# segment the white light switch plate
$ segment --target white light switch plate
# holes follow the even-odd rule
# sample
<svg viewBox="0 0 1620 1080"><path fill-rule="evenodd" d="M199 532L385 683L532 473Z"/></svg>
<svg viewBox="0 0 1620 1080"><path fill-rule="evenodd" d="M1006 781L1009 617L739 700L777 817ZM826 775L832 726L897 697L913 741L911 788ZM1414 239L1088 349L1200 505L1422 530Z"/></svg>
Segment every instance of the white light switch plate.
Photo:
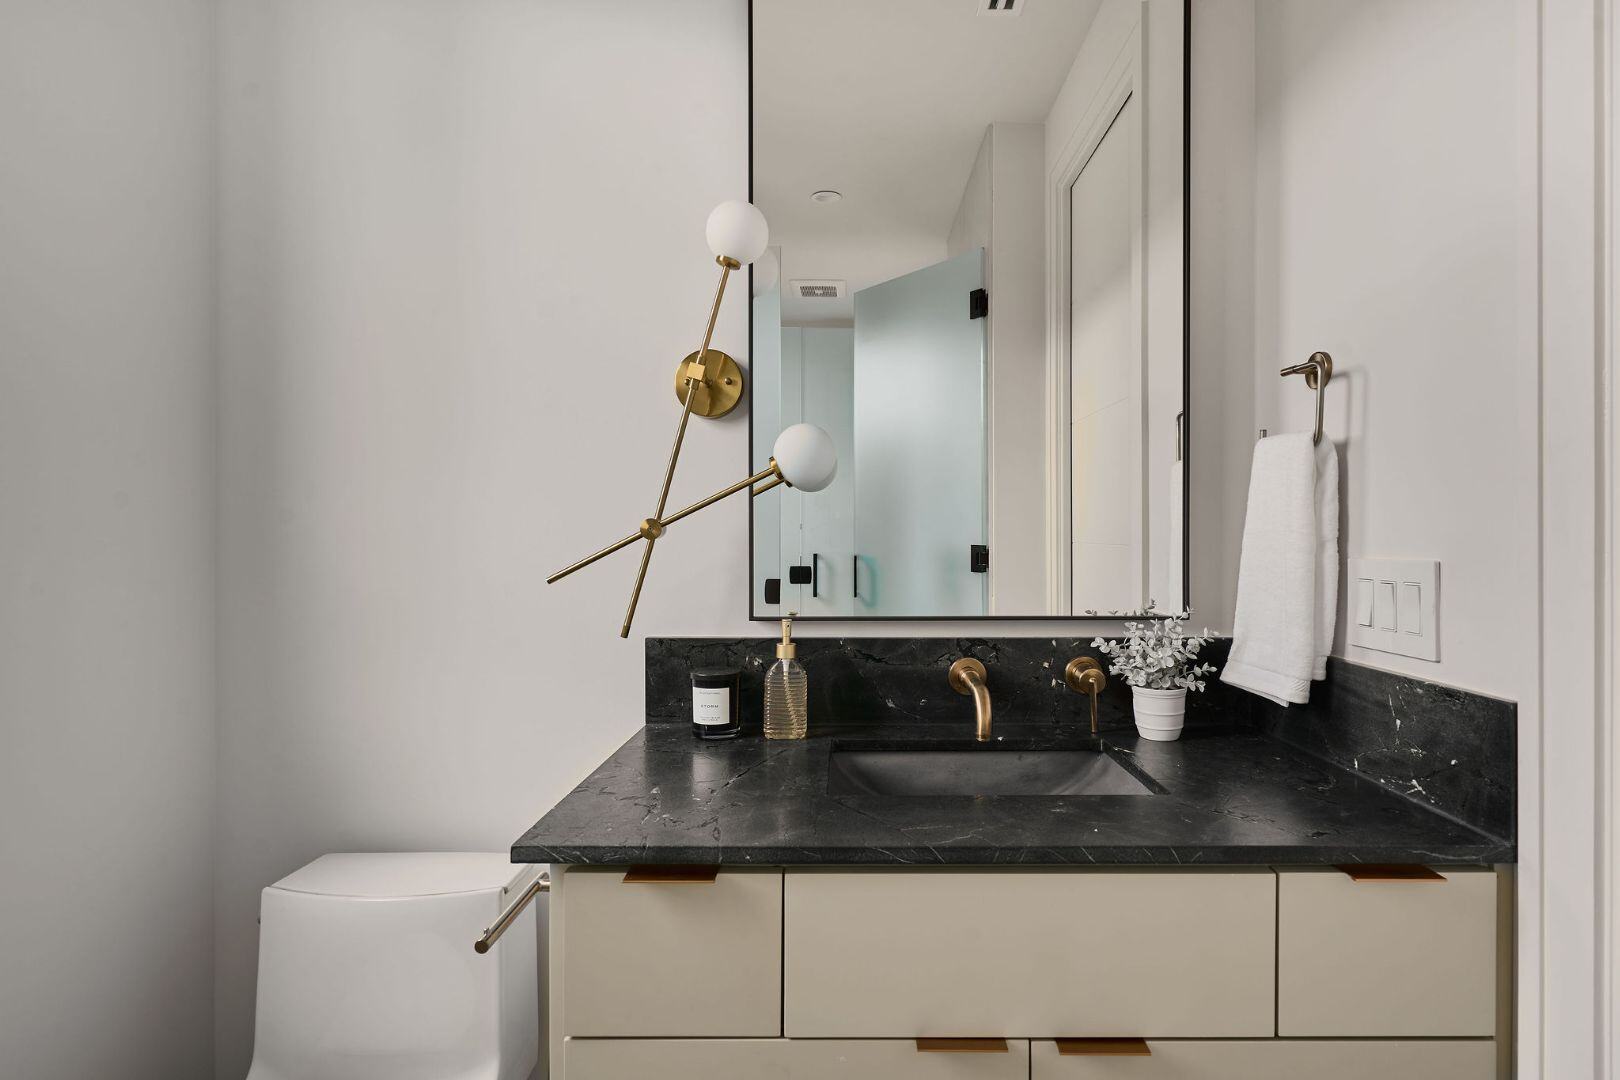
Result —
<svg viewBox="0 0 1620 1080"><path fill-rule="evenodd" d="M1353 558L1349 560L1347 613L1349 622L1347 640L1351 645L1433 661L1438 661L1438 590L1439 562L1430 560Z"/></svg>

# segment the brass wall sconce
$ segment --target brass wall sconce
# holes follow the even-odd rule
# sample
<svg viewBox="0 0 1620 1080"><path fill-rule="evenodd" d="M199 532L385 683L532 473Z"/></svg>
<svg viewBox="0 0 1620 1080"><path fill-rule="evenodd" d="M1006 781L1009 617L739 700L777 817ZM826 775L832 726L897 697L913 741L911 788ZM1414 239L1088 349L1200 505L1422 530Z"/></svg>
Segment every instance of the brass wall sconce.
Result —
<svg viewBox="0 0 1620 1080"><path fill-rule="evenodd" d="M730 273L757 259L768 246L768 225L759 210L747 202L729 201L716 207L706 223L706 239L722 271L699 349L680 360L675 377L676 394L682 409L655 510L633 533L549 576L549 585L637 541L645 540L645 546L619 637L628 638L655 544L671 524L746 488L756 496L782 483L811 493L830 485L836 473L836 451L830 435L811 424L798 424L784 430L775 443L770 467L673 513L666 513L668 496L689 421L693 414L714 420L731 412L742 399L745 387L743 372L731 356L709 347Z"/></svg>

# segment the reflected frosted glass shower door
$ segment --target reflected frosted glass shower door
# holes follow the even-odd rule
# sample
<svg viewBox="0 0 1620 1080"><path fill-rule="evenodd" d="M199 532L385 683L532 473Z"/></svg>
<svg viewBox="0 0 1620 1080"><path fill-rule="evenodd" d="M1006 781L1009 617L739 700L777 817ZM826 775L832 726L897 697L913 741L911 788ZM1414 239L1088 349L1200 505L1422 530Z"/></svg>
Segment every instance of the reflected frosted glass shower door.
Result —
<svg viewBox="0 0 1620 1080"><path fill-rule="evenodd" d="M971 571L971 547L986 542L986 453L984 400L985 320L969 317L969 293L982 287L982 252L977 250L854 293L854 414L856 614L894 616L975 616L986 612L987 575Z"/></svg>

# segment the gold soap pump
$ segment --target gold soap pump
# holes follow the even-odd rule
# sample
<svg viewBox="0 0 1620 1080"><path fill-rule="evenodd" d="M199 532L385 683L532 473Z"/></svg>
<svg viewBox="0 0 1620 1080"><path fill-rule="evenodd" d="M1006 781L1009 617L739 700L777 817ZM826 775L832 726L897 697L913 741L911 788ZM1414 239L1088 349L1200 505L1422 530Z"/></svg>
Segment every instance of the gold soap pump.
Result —
<svg viewBox="0 0 1620 1080"><path fill-rule="evenodd" d="M795 611L782 620L782 637L775 650L777 658L765 676L764 731L766 739L804 739L807 732L807 680L805 668L797 658L797 646L792 639L792 621Z"/></svg>

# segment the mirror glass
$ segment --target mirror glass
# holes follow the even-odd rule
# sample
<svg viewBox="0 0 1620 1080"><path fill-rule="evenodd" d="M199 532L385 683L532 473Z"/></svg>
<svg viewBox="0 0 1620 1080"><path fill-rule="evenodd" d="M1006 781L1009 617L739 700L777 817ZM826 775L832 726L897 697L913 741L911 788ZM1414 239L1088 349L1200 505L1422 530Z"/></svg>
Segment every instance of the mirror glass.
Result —
<svg viewBox="0 0 1620 1080"><path fill-rule="evenodd" d="M837 480L817 494L779 487L753 500L751 615L837 618L1096 617L1185 605L1185 157L1183 133L1186 7L1177 0L756 0L751 3L752 197L771 223L771 249L752 270L751 472L767 466L775 435L790 423L813 422L831 433L840 455Z"/></svg>

